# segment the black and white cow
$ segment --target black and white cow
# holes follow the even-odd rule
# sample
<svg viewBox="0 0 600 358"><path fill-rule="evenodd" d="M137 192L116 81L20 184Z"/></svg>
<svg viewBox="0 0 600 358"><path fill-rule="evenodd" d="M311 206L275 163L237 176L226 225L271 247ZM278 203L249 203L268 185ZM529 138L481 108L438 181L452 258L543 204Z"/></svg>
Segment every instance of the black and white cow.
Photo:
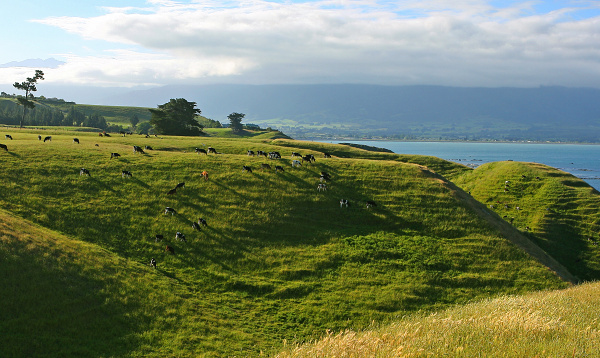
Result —
<svg viewBox="0 0 600 358"><path fill-rule="evenodd" d="M247 172L252 173L252 168L249 166L245 166L244 164L242 172L243 170L243 172Z"/></svg>
<svg viewBox="0 0 600 358"><path fill-rule="evenodd" d="M112 158L116 158L120 157L120 154L119 153L111 153L111 160Z"/></svg>
<svg viewBox="0 0 600 358"><path fill-rule="evenodd" d="M166 216L169 212L172 216L173 215L177 213L176 210L170 207L166 207L164 213Z"/></svg>
<svg viewBox="0 0 600 358"><path fill-rule="evenodd" d="M164 236L161 234L156 234L155 237L155 242L159 242L163 240L164 240Z"/></svg>
<svg viewBox="0 0 600 358"><path fill-rule="evenodd" d="M177 184L175 188L176 189L185 188L185 182L181 182Z"/></svg>
<svg viewBox="0 0 600 358"><path fill-rule="evenodd" d="M78 138L74 138L73 141L74 143L79 144L80 144L80 142Z"/></svg>
<svg viewBox="0 0 600 358"><path fill-rule="evenodd" d="M345 208L349 207L349 201L346 199L341 199L340 202L340 207L347 207Z"/></svg>
<svg viewBox="0 0 600 358"><path fill-rule="evenodd" d="M6 145L4 144L0 144L0 149L3 149L8 152L8 149Z"/></svg>
<svg viewBox="0 0 600 358"><path fill-rule="evenodd" d="M50 141L52 140L52 137L50 136L46 136L43 140L43 142Z"/></svg>
<svg viewBox="0 0 600 358"><path fill-rule="evenodd" d="M137 146L134 145L133 148L134 155L136 153L145 154L144 150L141 147Z"/></svg>
<svg viewBox="0 0 600 358"><path fill-rule="evenodd" d="M211 147L208 147L207 149L207 153L211 153L218 154L215 148Z"/></svg>
<svg viewBox="0 0 600 358"><path fill-rule="evenodd" d="M198 224L203 226L206 227L208 226L206 220L202 218L199 218L198 220Z"/></svg>
<svg viewBox="0 0 600 358"><path fill-rule="evenodd" d="M366 208L369 209L373 207L375 207L378 205L373 201L367 201L366 204Z"/></svg>
<svg viewBox="0 0 600 358"><path fill-rule="evenodd" d="M279 171L284 172L284 168L282 166L278 165L276 166L275 167L275 171L277 172Z"/></svg>
<svg viewBox="0 0 600 358"><path fill-rule="evenodd" d="M123 178L124 177L132 177L132 173L130 172L131 171L123 170L121 174Z"/></svg>
<svg viewBox="0 0 600 358"><path fill-rule="evenodd" d="M180 232L176 232L175 239L178 241L188 242L187 241L184 234Z"/></svg>
<svg viewBox="0 0 600 358"><path fill-rule="evenodd" d="M13 140L12 136L8 134L6 134L5 137L7 139Z"/></svg>
<svg viewBox="0 0 600 358"><path fill-rule="evenodd" d="M89 170L85 169L86 168L81 168L80 171L80 175L85 175L90 176L90 174Z"/></svg>
<svg viewBox="0 0 600 358"><path fill-rule="evenodd" d="M206 155L207 153L208 152L204 149L199 148L195 148L195 152L196 154L200 154L201 153Z"/></svg>

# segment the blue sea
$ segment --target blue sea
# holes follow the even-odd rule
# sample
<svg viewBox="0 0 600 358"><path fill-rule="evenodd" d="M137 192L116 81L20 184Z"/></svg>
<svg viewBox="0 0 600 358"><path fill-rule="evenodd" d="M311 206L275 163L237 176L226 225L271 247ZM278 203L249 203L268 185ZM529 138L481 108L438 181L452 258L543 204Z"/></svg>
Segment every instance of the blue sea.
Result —
<svg viewBox="0 0 600 358"><path fill-rule="evenodd" d="M600 145L566 144L514 143L447 142L411 142L389 141L345 141L323 141L330 143L353 143L385 148L399 154L417 154L434 156L473 167L489 162L509 160L541 163L570 173L584 180L593 187L600 191Z"/></svg>

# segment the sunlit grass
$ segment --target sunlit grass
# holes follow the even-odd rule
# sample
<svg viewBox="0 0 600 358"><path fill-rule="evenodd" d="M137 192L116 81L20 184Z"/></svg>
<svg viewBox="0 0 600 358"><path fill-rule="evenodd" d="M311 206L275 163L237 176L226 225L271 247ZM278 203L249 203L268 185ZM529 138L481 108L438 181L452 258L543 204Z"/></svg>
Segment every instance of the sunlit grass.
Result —
<svg viewBox="0 0 600 358"><path fill-rule="evenodd" d="M30 296L29 304L56 311L55 320L69 313L59 304L62 300L82 302L75 312L90 310L90 316L107 315L97 326L114 332L89 355L146 356L254 356L262 352L277 352L285 340L306 341L320 337L327 331L361 330L375 323L391 322L419 310L432 311L475 299L568 286L553 273L505 239L461 197L447 179L470 170L436 158L371 152L339 145L254 137L247 139L125 136L100 137L92 133L77 133L80 144L73 143L73 133L52 132L52 142L42 143L34 130L13 130L8 152L0 152L4 163L0 173L0 203L5 210L45 228L54 243L50 251L45 235L29 234L37 239L20 248L22 228L5 226L9 237L2 248L5 257L16 257L10 270L48 256L53 268L48 273L43 263L32 265L24 290L11 292L4 300L17 303L10 312L19 312L20 296ZM29 355L36 355L47 341L72 344L72 353L87 346L72 343L68 334L53 335L51 330L41 336ZM64 278L54 299L43 301L45 286L34 284L55 276ZM317 162L292 169L291 152L316 155ZM279 151L284 158L277 160L247 156L247 150ZM332 174L327 191L317 192L321 170ZM26 322L11 315L8 322L27 338ZM215 147L220 154L197 155L193 149ZM262 163L284 166L284 173L260 169ZM198 233L191 225L202 216L209 224ZM144 154L133 154L132 145L153 147ZM188 243L174 241L176 231L185 232ZM82 281L83 288L70 291L68 281ZM151 257L157 258L158 270L151 271L148 264ZM166 195L179 182L187 183L173 195ZM177 215L163 215L166 206L177 209ZM350 199L350 208L340 208L340 198ZM175 247L175 255L165 254L165 244ZM121 170L131 170L133 178L122 178ZM90 177L78 175L81 167L90 170ZM165 242L155 243L155 234L165 235ZM367 209L366 200L376 201L378 207ZM62 251L63 241L77 248ZM253 173L242 172L242 165L252 166ZM118 159L110 159L112 151L122 154ZM209 181L202 178L202 171L209 172ZM323 152L330 152L334 158L323 158ZM84 333L93 336L93 328Z"/></svg>

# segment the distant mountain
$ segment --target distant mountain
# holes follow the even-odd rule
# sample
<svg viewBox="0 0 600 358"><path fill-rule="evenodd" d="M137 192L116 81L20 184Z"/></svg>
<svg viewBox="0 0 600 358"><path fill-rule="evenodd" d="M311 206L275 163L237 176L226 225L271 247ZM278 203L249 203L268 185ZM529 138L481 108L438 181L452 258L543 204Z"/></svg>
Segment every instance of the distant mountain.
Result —
<svg viewBox="0 0 600 358"><path fill-rule="evenodd" d="M523 88L468 88L433 86L393 86L340 84L336 85L234 85L230 84L189 86L175 85L151 88L107 88L87 86L60 86L43 83L39 87L38 96L55 97L78 103L146 107L155 108L173 98L183 98L197 103L204 116L228 124L227 115L233 112L246 113L244 123L252 123L281 130L294 138L313 138L339 136L358 137L389 137L403 139L518 140L600 142L600 89L555 87ZM0 88L11 94L15 92L11 85Z"/></svg>
<svg viewBox="0 0 600 358"><path fill-rule="evenodd" d="M2 64L0 64L0 68L19 67L45 68L56 68L65 63L65 62L57 60L53 58L49 58L44 60L42 59L29 59L21 61L14 61Z"/></svg>
<svg viewBox="0 0 600 358"><path fill-rule="evenodd" d="M403 86L341 85L227 85L171 86L134 91L106 98L102 101L113 104L154 107L173 98L181 97L196 102L205 116L227 123L226 116L232 112L246 113L245 122L275 127L297 137L329 136L333 135L378 136L409 138L474 139L580 141L600 142L600 89L555 87L523 88L465 88L434 86Z"/></svg>

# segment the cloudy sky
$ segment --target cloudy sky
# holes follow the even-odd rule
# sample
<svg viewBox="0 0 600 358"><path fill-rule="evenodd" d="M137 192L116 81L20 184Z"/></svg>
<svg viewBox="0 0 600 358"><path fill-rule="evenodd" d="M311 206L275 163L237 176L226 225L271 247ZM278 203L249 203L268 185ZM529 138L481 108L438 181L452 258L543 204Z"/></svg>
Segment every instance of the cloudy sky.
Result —
<svg viewBox="0 0 600 358"><path fill-rule="evenodd" d="M292 83L358 83L404 85L419 84L498 87L503 86L535 87L545 85L600 87L600 1L568 0L554 1L412 0L196 0L109 0L87 1L57 0L11 1L11 9L0 12L0 28L4 33L0 55L0 84L9 85L33 75L35 69L43 69L46 75L45 84L91 84L95 86L152 86L177 83L196 84L219 83L277 84ZM49 58L59 60L41 67L24 60Z"/></svg>

